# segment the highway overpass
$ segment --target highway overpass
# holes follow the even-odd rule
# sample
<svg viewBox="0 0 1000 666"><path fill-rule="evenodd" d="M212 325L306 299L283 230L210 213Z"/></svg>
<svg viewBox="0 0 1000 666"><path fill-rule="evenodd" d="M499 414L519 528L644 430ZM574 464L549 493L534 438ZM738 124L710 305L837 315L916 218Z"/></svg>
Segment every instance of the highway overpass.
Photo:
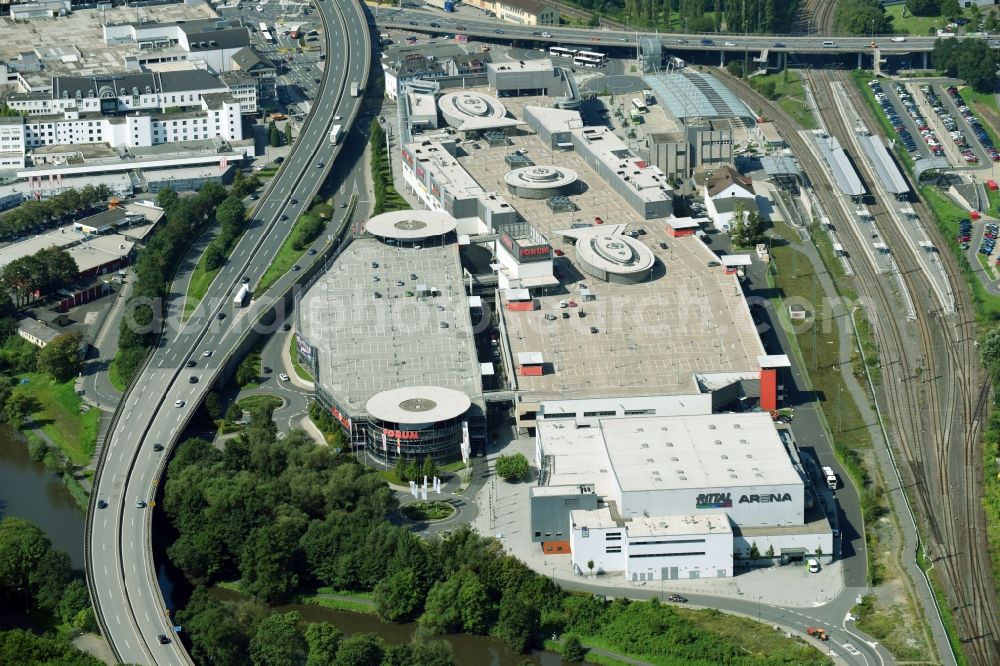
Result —
<svg viewBox="0 0 1000 666"><path fill-rule="evenodd" d="M362 99L348 94L351 81L367 82L372 50L365 9L360 3L321 0L316 4L325 28L326 53L343 54L343 58L329 57L313 113L307 118L293 150L261 198L252 223L205 296L202 309L184 325L166 326L159 343L124 394L100 451L86 526L86 568L91 597L101 630L119 662L146 664L186 664L192 662L174 631L157 581L151 537L154 498L171 449L234 352L244 352L259 318L273 306L283 307L284 293L302 274L288 273L248 308L232 309L232 295L245 276L256 282L270 263L293 224L319 190L345 145L331 146L327 135L333 123L350 127L358 115ZM169 321L179 322L180 297L172 303ZM354 165L338 164L338 174L361 173ZM337 209L336 225L353 209ZM164 444L164 451L153 451L156 443ZM168 643L159 643L160 634L170 638ZM98 499L107 503L107 508L97 508ZM139 501L150 503L145 509L137 507ZM185 367L189 360L195 361L195 367Z"/></svg>

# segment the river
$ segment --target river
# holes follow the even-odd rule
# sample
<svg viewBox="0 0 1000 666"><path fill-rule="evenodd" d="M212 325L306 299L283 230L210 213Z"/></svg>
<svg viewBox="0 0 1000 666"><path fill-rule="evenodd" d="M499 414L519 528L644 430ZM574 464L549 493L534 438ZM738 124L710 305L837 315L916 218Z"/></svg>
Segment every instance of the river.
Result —
<svg viewBox="0 0 1000 666"><path fill-rule="evenodd" d="M14 516L26 519L40 527L52 542L54 548L68 553L75 568L83 569L84 565L84 514L78 507L60 477L46 470L43 464L30 459L27 446L21 434L3 424L0 428L0 518Z"/></svg>
<svg viewBox="0 0 1000 666"><path fill-rule="evenodd" d="M347 635L362 632L373 632L379 634L389 645L408 642L417 625L412 623L406 624L394 624L383 622L373 615L357 612L326 608L321 605L284 605L274 609L278 612L297 611L305 622L325 622L335 626ZM558 666L562 663L559 655L549 651L536 652L530 656L515 654L497 639L489 637L461 634L440 637L452 645L456 664L477 664L481 666L518 666L526 661L541 666ZM211 593L218 598L236 600L244 598L240 593L222 588L212 588Z"/></svg>

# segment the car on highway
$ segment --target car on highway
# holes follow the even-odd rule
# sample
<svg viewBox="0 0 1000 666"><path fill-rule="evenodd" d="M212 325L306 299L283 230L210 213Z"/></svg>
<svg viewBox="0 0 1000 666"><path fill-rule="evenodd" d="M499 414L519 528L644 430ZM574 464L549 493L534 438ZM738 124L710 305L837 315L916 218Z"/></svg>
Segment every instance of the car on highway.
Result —
<svg viewBox="0 0 1000 666"><path fill-rule="evenodd" d="M98 510L99 509L103 509L107 507L108 503L104 500L103 499L99 499L97 503Z"/></svg>
<svg viewBox="0 0 1000 666"><path fill-rule="evenodd" d="M262 369L263 373L267 374L271 374L273 371L272 367L264 366Z"/></svg>
<svg viewBox="0 0 1000 666"><path fill-rule="evenodd" d="M186 367L190 368L196 366L196 361L192 359L189 359L186 363Z"/></svg>
<svg viewBox="0 0 1000 666"><path fill-rule="evenodd" d="M777 48L784 48L785 44L781 42L773 42L770 47Z"/></svg>
<svg viewBox="0 0 1000 666"><path fill-rule="evenodd" d="M342 120L342 116L338 115L335 115L334 118L334 120L338 121Z"/></svg>
<svg viewBox="0 0 1000 666"><path fill-rule="evenodd" d="M504 34L504 32L505 31L498 29L494 31L495 34L500 35Z"/></svg>
<svg viewBox="0 0 1000 666"><path fill-rule="evenodd" d="M279 216L279 220L282 221L286 221L288 220L288 216L285 214L283 214Z"/></svg>
<svg viewBox="0 0 1000 666"><path fill-rule="evenodd" d="M298 202L298 200L294 198L293 198L289 200L290 205L296 205Z"/></svg>
<svg viewBox="0 0 1000 666"><path fill-rule="evenodd" d="M205 357L211 357L213 353L213 351L211 350L204 350L202 356Z"/></svg>
<svg viewBox="0 0 1000 666"><path fill-rule="evenodd" d="M161 443L155 443L152 448L156 452L160 452L164 450L164 445Z"/></svg>
<svg viewBox="0 0 1000 666"><path fill-rule="evenodd" d="M283 372L279 374L279 379L282 381L289 381L289 376L285 373Z"/></svg>
<svg viewBox="0 0 1000 666"><path fill-rule="evenodd" d="M712 260L707 262L707 266L711 268L720 266L720 262Z"/></svg>
<svg viewBox="0 0 1000 666"><path fill-rule="evenodd" d="M189 383L193 384L198 383L198 377L193 375L189 377Z"/></svg>
<svg viewBox="0 0 1000 666"><path fill-rule="evenodd" d="M440 26L440 24L435 22L431 22L429 25L430 27L435 28L439 28Z"/></svg>
<svg viewBox="0 0 1000 666"><path fill-rule="evenodd" d="M416 21L408 21L409 25L415 26L418 25Z"/></svg>
<svg viewBox="0 0 1000 666"><path fill-rule="evenodd" d="M250 195L250 199L253 200L257 200L259 199L259 195L255 193L253 193Z"/></svg>
<svg viewBox="0 0 1000 666"><path fill-rule="evenodd" d="M542 33L539 31L534 31L536 32L532 32L532 36L542 36Z"/></svg>
<svg viewBox="0 0 1000 666"><path fill-rule="evenodd" d="M321 169L326 165L322 162L317 163L317 164L316 168Z"/></svg>
<svg viewBox="0 0 1000 666"><path fill-rule="evenodd" d="M141 500L142 499L137 499L136 502L136 508L144 508L147 506L145 501Z"/></svg>
<svg viewBox="0 0 1000 666"><path fill-rule="evenodd" d="M701 45L706 46L714 45L714 41L711 39L705 38L700 41Z"/></svg>
<svg viewBox="0 0 1000 666"><path fill-rule="evenodd" d="M680 38L676 40L676 43L681 44L688 44L688 40L681 38Z"/></svg>
<svg viewBox="0 0 1000 666"><path fill-rule="evenodd" d="M725 43L724 41L724 46L729 47L735 47L736 45L735 43L730 41L726 41Z"/></svg>
<svg viewBox="0 0 1000 666"><path fill-rule="evenodd" d="M311 256L317 254L317 250L313 248L310 248L307 253L307 254Z"/></svg>
<svg viewBox="0 0 1000 666"><path fill-rule="evenodd" d="M464 26L456 26L456 28L455 29L459 31L464 31L468 29Z"/></svg>
<svg viewBox="0 0 1000 666"><path fill-rule="evenodd" d="M681 595L675 594L670 594L667 598L668 601L678 603L685 603L689 600L687 598Z"/></svg>
<svg viewBox="0 0 1000 666"><path fill-rule="evenodd" d="M174 404L175 404L175 407L180 408L184 407L187 401L183 400L176 400Z"/></svg>
<svg viewBox="0 0 1000 666"><path fill-rule="evenodd" d="M164 634L160 634L157 638L159 643L162 644L168 644L171 642L169 638Z"/></svg>
<svg viewBox="0 0 1000 666"><path fill-rule="evenodd" d="M221 312L217 313L217 318L218 320L222 320L226 318L226 314L224 312Z"/></svg>
<svg viewBox="0 0 1000 666"><path fill-rule="evenodd" d="M294 272L302 270L301 269L299 265L293 265L292 269L290 269Z"/></svg>
<svg viewBox="0 0 1000 666"><path fill-rule="evenodd" d="M552 37L551 33L547 32L542 32L541 36L544 38L550 38Z"/></svg>
<svg viewBox="0 0 1000 666"><path fill-rule="evenodd" d="M346 203L343 203L343 202L339 204L339 208L346 208Z"/></svg>
<svg viewBox="0 0 1000 666"><path fill-rule="evenodd" d="M247 284L250 282L250 278L248 276L244 276L241 280L242 285L243 284Z"/></svg>

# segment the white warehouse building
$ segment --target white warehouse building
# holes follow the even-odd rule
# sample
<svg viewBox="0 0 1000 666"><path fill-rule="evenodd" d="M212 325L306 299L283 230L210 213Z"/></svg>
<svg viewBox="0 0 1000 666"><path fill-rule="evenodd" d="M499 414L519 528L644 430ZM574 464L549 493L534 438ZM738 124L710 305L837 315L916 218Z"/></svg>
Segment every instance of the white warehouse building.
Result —
<svg viewBox="0 0 1000 666"><path fill-rule="evenodd" d="M590 559L607 572L624 572L631 581L734 575L734 558L773 550L775 558L798 559L817 553L833 554L833 533L823 512L813 505L812 492L793 446L786 449L768 413L694 414L681 409L674 415L618 416L613 410L587 412L590 418L578 419L573 411L547 413L536 424L536 462L540 471L540 487L531 490L531 529L546 553L571 552L575 568L585 573Z"/></svg>

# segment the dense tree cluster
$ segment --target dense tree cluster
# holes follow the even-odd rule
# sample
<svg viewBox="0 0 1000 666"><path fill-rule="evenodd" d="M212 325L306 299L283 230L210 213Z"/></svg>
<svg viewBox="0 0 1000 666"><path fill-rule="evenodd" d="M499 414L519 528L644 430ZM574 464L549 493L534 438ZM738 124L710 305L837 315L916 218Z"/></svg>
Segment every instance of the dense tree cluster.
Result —
<svg viewBox="0 0 1000 666"><path fill-rule="evenodd" d="M95 625L87 588L81 573L72 569L69 557L65 552L53 549L50 540L37 526L21 518L8 517L0 521L0 606L8 609L21 608L28 610L36 609L53 616L73 627L93 629ZM2 659L4 649L0 647L0 663L19 663Z"/></svg>
<svg viewBox="0 0 1000 666"><path fill-rule="evenodd" d="M107 201L112 191L105 185L87 186L80 189L70 189L46 199L26 201L16 208L0 217L0 239L11 240L30 233L37 233L65 222L80 213L89 211L99 204Z"/></svg>
<svg viewBox="0 0 1000 666"><path fill-rule="evenodd" d="M961 9L958 0L906 0L905 5L906 9L914 16L929 16L927 17L939 16L953 18L957 17L961 15Z"/></svg>
<svg viewBox="0 0 1000 666"><path fill-rule="evenodd" d="M220 451L200 439L182 442L169 466L162 507L179 536L168 548L169 558L198 586L236 579L253 600L223 603L200 587L178 618L192 644L192 654L199 663L228 664L312 663L444 666L453 662L447 647L427 637L452 632L496 635L517 652L538 644L540 636L566 632L597 637L618 650L687 659L696 664L736 664L821 663L822 657L807 647L777 648L768 658L748 655L731 641L703 631L667 606L620 601L610 604L588 595L567 594L547 577L536 574L516 558L506 554L501 544L463 527L445 539L426 540L385 518L398 503L380 476L326 447L317 447L300 432L278 440L268 412L255 412L246 431ZM340 590L371 591L380 618L396 622L417 620L421 631L409 646L386 646L375 635L361 634L342 640L334 629L309 626L303 630L298 617L269 615L263 603L278 604L321 585Z"/></svg>
<svg viewBox="0 0 1000 666"><path fill-rule="evenodd" d="M225 264L231 251L245 230L246 226L246 209L240 197L231 193L215 210L215 218L219 225L219 233L209 244L204 253L205 268L209 271L217 270Z"/></svg>
<svg viewBox="0 0 1000 666"><path fill-rule="evenodd" d="M949 76L960 78L979 92L993 92L996 81L996 73L1000 60L1000 56L985 40L975 39L960 40L945 38L936 40L931 55L931 62L934 68L944 70Z"/></svg>
<svg viewBox="0 0 1000 666"><path fill-rule="evenodd" d="M892 17L886 14L881 0L838 0L834 15L834 21L837 28L840 32L853 35L870 35L889 34L893 33Z"/></svg>
<svg viewBox="0 0 1000 666"><path fill-rule="evenodd" d="M47 295L67 286L76 280L79 271L77 263L65 248L54 246L42 249L31 255L18 258L5 265L0 273L0 284L13 295L19 305L30 302L36 295Z"/></svg>
<svg viewBox="0 0 1000 666"><path fill-rule="evenodd" d="M104 662L77 649L67 640L58 636L39 635L27 630L19 629L0 632L0 664L28 664L70 666L103 666Z"/></svg>
<svg viewBox="0 0 1000 666"><path fill-rule="evenodd" d="M180 259L191 241L214 217L215 210L227 197L225 189L217 183L207 182L201 187L196 196L183 198L171 189L162 190L157 196L157 204L166 212L166 222L152 236L140 253L136 265L132 296L127 304L120 329L119 348L114 361L118 377L127 383L147 352L157 342L163 300Z"/></svg>
<svg viewBox="0 0 1000 666"><path fill-rule="evenodd" d="M37 369L48 374L61 383L79 375L83 368L83 359L81 353L84 338L80 332L59 335L38 352Z"/></svg>
<svg viewBox="0 0 1000 666"><path fill-rule="evenodd" d="M625 21L629 24L666 29L674 25L691 32L713 32L711 31L785 33L790 31L793 17L799 5L799 0L571 0L571 3L598 14Z"/></svg>

